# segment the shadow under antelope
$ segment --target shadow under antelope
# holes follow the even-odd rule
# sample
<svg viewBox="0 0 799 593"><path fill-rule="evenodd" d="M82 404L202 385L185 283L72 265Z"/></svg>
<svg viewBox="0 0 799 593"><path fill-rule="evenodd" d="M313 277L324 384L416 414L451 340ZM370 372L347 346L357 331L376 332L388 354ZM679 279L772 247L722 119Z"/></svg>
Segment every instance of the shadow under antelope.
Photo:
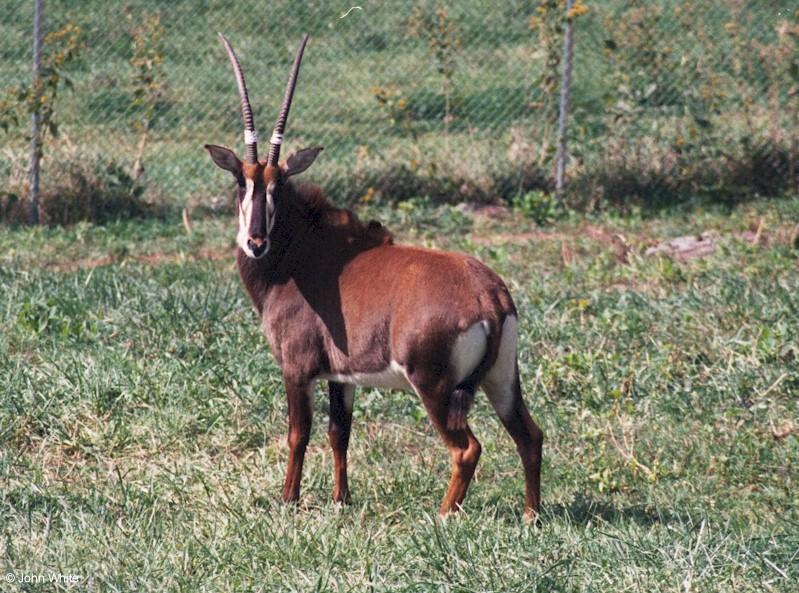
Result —
<svg viewBox="0 0 799 593"><path fill-rule="evenodd" d="M543 434L531 418L521 394L517 360L517 313L506 285L492 270L468 255L395 245L391 234L374 220L364 225L349 211L332 206L317 187L295 185L290 178L308 168L323 148L303 148L279 163L280 148L307 36L297 51L266 160L258 160L257 138L243 73L231 45L220 35L234 71L241 102L246 150L243 162L227 147L205 145L216 165L232 173L238 184L237 266L244 284L260 317L273 354L282 369L289 411L289 457L282 499L295 502L299 497L302 467L312 421L311 396L317 380L328 380L330 404L328 435L335 461L334 501L348 502L347 459L355 385L415 391L421 399L430 419L452 455L452 474L439 513L459 510L482 450L466 420L477 388L482 387L518 449L525 472L527 517L537 517L540 500L540 470Z"/></svg>

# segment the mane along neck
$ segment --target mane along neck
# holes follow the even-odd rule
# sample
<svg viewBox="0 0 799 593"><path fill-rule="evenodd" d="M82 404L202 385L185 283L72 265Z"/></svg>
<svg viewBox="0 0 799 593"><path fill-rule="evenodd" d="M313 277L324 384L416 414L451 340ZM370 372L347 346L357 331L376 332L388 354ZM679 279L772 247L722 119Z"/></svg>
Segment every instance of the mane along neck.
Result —
<svg viewBox="0 0 799 593"><path fill-rule="evenodd" d="M322 266L328 270L340 268L359 253L382 245L393 244L393 235L377 221L371 220L364 225L351 210L336 207L329 202L319 187L312 185L295 186L287 181L276 201L276 216L274 228L271 235L271 249L262 259L251 259L238 247L236 251L238 268L246 288L257 309L261 312L266 293L271 285L284 283L301 275L315 273L314 267Z"/></svg>
<svg viewBox="0 0 799 593"><path fill-rule="evenodd" d="M288 184L283 190L283 198L294 214L294 224L290 225L293 229L301 229L304 225L312 230L319 231L319 235L335 242L340 241L358 248L361 251L381 245L393 243L393 235L377 221L371 220L364 225L351 210L336 207L329 202L319 187L312 185L302 185L298 187Z"/></svg>

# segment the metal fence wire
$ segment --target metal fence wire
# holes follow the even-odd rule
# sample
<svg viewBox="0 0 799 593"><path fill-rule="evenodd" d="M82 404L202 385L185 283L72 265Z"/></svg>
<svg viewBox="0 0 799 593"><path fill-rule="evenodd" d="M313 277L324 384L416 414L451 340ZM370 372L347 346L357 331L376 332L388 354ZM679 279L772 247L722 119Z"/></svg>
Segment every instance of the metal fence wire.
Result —
<svg viewBox="0 0 799 593"><path fill-rule="evenodd" d="M311 34L287 131L285 154L309 144L327 147L308 175L340 203L421 196L442 200L507 201L553 187L564 24L570 19L575 32L566 171L567 201L595 208L609 202L659 204L703 193L730 200L752 195L774 195L796 187L799 131L799 11L794 0L689 0L574 2L567 14L563 0L485 2L481 0L349 2L271 2L44 0L44 75L59 77L44 145L43 188L66 166L105 167L112 163L146 188L146 194L179 205L213 204L224 197L225 179L205 155L203 143L225 144L244 151L235 83L216 31L224 32L234 45L246 74L257 125L264 138L271 130L297 43L305 31ZM0 1L0 84L1 192L23 183L29 151L30 117L23 91L31 85L33 1Z"/></svg>

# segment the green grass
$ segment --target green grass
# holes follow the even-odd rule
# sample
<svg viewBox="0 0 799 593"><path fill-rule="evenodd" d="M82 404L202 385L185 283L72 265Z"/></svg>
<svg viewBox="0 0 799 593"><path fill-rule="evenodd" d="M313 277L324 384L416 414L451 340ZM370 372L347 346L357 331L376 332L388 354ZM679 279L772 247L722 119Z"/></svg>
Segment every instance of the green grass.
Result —
<svg viewBox="0 0 799 593"><path fill-rule="evenodd" d="M657 218L568 219L543 230L520 216L488 220L416 201L366 212L387 222L404 241L472 252L506 277L521 313L520 361L526 400L546 434L543 480L543 525L539 530L522 521L523 479L516 451L481 395L470 420L485 449L462 514L442 522L435 515L449 473L448 456L414 395L358 390L350 454L351 507L332 505L332 461L324 433L327 404L320 388L299 508L278 503L286 457L286 410L281 381L233 266L231 217L196 217L192 236L171 218L47 229L0 229L0 568L16 575L77 574L79 591L785 591L793 591L799 575L799 342L799 285L793 223L799 216L799 197L721 211L685 209ZM685 263L642 256L645 247L664 238L715 229L722 238L714 256ZM610 236L621 233L632 248L627 265L618 262ZM53 591L67 586L1 583L1 591ZM751 245L739 234L762 223L763 244Z"/></svg>

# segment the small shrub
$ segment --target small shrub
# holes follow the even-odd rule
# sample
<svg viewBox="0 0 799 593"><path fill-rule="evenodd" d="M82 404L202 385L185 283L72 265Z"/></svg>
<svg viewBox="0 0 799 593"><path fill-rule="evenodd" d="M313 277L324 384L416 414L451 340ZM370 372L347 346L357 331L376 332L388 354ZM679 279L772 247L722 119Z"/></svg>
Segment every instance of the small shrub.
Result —
<svg viewBox="0 0 799 593"><path fill-rule="evenodd" d="M385 117L396 130L407 137L412 138L415 143L418 139L418 134L415 127L414 114L409 108L408 98L402 94L400 90L394 86L372 86L371 92Z"/></svg>
<svg viewBox="0 0 799 593"><path fill-rule="evenodd" d="M421 38L426 41L434 59L437 71L441 76L441 91L445 100L443 123L444 133L447 137L449 124L454 118L454 110L460 102L460 98L455 94L455 86L454 81L457 63L457 58L462 46L458 27L445 6L439 4L432 15L427 13L420 5L415 8L408 22L408 36Z"/></svg>
<svg viewBox="0 0 799 593"><path fill-rule="evenodd" d="M139 140L134 164L132 169L134 179L138 179L144 171L143 161L146 144L154 122L158 115L166 91L165 74L163 64L165 56L162 46L166 30L162 25L160 13L135 15L128 9L127 15L132 54L129 62L132 68L129 84L132 90L132 109L137 116L131 124L139 133Z"/></svg>
<svg viewBox="0 0 799 593"><path fill-rule="evenodd" d="M753 143L727 138L724 154L717 154L708 149L700 159L693 153L687 153L652 145L636 154L625 154L621 151L609 152L600 159L581 168L571 181L567 191L567 202L575 209L592 211L598 209L617 208L625 211L636 205L654 211L674 206L696 199L731 205L747 200L754 196L778 197L799 184L791 146L766 142Z"/></svg>
<svg viewBox="0 0 799 593"><path fill-rule="evenodd" d="M513 199L512 204L514 208L520 212L526 217L533 219L538 225L545 225L553 222L559 218L562 210L553 195L539 190L535 190L519 195Z"/></svg>
<svg viewBox="0 0 799 593"><path fill-rule="evenodd" d="M26 200L22 197L18 191L8 190L0 191L0 221L11 223L21 223L27 219L27 212L25 209L25 204Z"/></svg>
<svg viewBox="0 0 799 593"><path fill-rule="evenodd" d="M58 136L58 124L56 120L56 101L60 88L72 88L72 82L65 74L67 67L78 58L84 48L81 38L81 29L73 23L69 23L61 28L46 35L43 41L43 50L41 58L40 77L34 84L6 89L0 100L0 127L6 134L28 121L28 116L36 112L40 114L41 142L43 142L47 131L54 137Z"/></svg>
<svg viewBox="0 0 799 593"><path fill-rule="evenodd" d="M49 225L65 225L80 221L105 222L117 219L156 214L159 208L144 200L145 187L131 176L123 165L114 160L98 160L93 161L77 160L60 163L47 174L47 185L42 188L40 197L41 221ZM11 180L7 189L0 193L0 221L12 224L21 224L27 220L28 200L27 181Z"/></svg>

